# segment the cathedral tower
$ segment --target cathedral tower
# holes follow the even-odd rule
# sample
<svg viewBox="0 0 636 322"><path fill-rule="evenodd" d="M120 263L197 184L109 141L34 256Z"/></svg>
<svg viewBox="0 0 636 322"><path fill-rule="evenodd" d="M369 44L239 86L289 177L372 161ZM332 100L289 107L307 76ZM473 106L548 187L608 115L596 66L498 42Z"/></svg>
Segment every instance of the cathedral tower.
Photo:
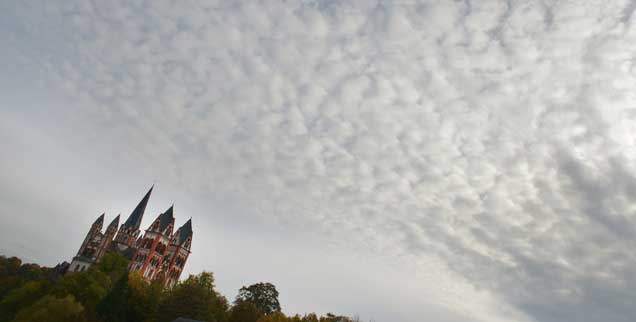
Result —
<svg viewBox="0 0 636 322"><path fill-rule="evenodd" d="M165 286L172 287L179 279L190 253L193 232L192 229L191 218L173 234L169 245L167 254L164 258L164 263L162 266L161 276Z"/></svg>
<svg viewBox="0 0 636 322"><path fill-rule="evenodd" d="M158 216L146 231L140 244L131 262L130 267L130 271L140 271L143 277L148 280L153 280L160 276L157 273L161 270L161 266L164 261L164 257L167 252L174 226L173 205L167 210Z"/></svg>
<svg viewBox="0 0 636 322"><path fill-rule="evenodd" d="M119 253L130 260L129 271L140 271L145 281L160 281L164 286L173 287L178 281L191 252L192 234L192 226L191 219L173 233L175 226L174 205L159 215L141 237L140 225L153 188L151 187L124 223L120 225L120 215L114 218L102 233L105 214L100 215L91 226L77 253L66 271L68 273L84 271L94 264L99 263L107 252L112 251Z"/></svg>
<svg viewBox="0 0 636 322"><path fill-rule="evenodd" d="M112 222L108 225L98 249L96 256L96 261L100 261L101 259L110 248L112 242L114 237L117 232L117 228L119 225L120 214L114 218Z"/></svg>
<svg viewBox="0 0 636 322"><path fill-rule="evenodd" d="M70 271L83 271L89 267L93 262L94 264L102 239L101 232L103 225L105 213L103 213L94 222L88 232L76 255L73 259L69 268Z"/></svg>
<svg viewBox="0 0 636 322"><path fill-rule="evenodd" d="M127 249L136 247L136 242L140 234L140 230L139 230L147 204L154 186L153 185L132 212L124 224L122 224L115 238L115 244L119 251L126 251Z"/></svg>

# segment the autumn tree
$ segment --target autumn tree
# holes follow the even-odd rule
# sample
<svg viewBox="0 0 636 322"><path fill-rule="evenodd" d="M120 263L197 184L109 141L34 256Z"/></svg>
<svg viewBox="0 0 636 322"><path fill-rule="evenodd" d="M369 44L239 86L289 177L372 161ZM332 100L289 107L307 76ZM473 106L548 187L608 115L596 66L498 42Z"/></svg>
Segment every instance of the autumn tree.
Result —
<svg viewBox="0 0 636 322"><path fill-rule="evenodd" d="M146 322L155 322L157 316L159 307L164 291L163 285L159 282L155 282L149 283L143 279L142 275L138 271L130 273L128 277L128 290L129 290L127 303L128 311L128 317L129 321Z"/></svg>
<svg viewBox="0 0 636 322"><path fill-rule="evenodd" d="M85 322L84 311L84 307L79 303L70 295L63 298L57 298L51 295L46 295L32 305L20 310L13 321L14 322L62 322Z"/></svg>
<svg viewBox="0 0 636 322"><path fill-rule="evenodd" d="M262 317L264 313L259 309L253 303L244 301L237 304L233 306L230 312L229 322L254 322L258 321L260 317Z"/></svg>
<svg viewBox="0 0 636 322"><path fill-rule="evenodd" d="M127 314L128 308L127 306L129 294L128 279L128 275L123 275L115 284L113 288L103 298L96 307L96 312L98 316L106 322L124 322L128 321Z"/></svg>
<svg viewBox="0 0 636 322"><path fill-rule="evenodd" d="M253 304L266 315L282 310L278 299L279 294L274 285L270 283L257 283L246 287L242 287L239 292L235 300L235 306L243 302L248 302Z"/></svg>
<svg viewBox="0 0 636 322"><path fill-rule="evenodd" d="M107 252L101 259L97 267L98 270L108 275L110 279L113 283L118 280L124 275L127 274L128 270L129 261L122 255L115 252Z"/></svg>
<svg viewBox="0 0 636 322"><path fill-rule="evenodd" d="M158 322L168 322L180 317L202 320L208 322L227 322L227 313L229 306L227 300L221 295L215 291L213 274L209 272L203 272L198 275L191 275L184 281L179 283L169 290L161 303L159 307L158 318Z"/></svg>
<svg viewBox="0 0 636 322"><path fill-rule="evenodd" d="M11 290L18 288L31 281L40 282L48 282L49 276L51 270L47 268L43 268L36 264L23 264L19 258L15 257L10 257L0 256L0 299L4 298Z"/></svg>
<svg viewBox="0 0 636 322"><path fill-rule="evenodd" d="M258 322L291 322L290 318L286 317L282 312L278 311L277 311L270 314L262 316L261 318L256 321Z"/></svg>
<svg viewBox="0 0 636 322"><path fill-rule="evenodd" d="M355 321L350 318L345 316L341 316L330 313L327 313L327 315L323 317L321 317L319 321L322 322L353 322Z"/></svg>
<svg viewBox="0 0 636 322"><path fill-rule="evenodd" d="M39 281L29 281L21 286L10 291L0 301L0 322L7 322L11 320L20 309L27 307L34 303L49 291L48 283Z"/></svg>
<svg viewBox="0 0 636 322"><path fill-rule="evenodd" d="M58 281L53 288L52 294L59 298L71 295L81 303L87 310L90 316L92 315L97 304L106 296L113 284L108 275L92 266L88 271L73 273L65 276Z"/></svg>

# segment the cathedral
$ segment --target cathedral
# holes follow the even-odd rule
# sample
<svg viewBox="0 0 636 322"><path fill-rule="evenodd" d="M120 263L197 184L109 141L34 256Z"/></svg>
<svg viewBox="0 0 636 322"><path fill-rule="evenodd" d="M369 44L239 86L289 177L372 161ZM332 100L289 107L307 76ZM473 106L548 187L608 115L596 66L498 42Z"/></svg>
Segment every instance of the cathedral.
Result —
<svg viewBox="0 0 636 322"><path fill-rule="evenodd" d="M68 269L69 273L86 270L92 264L99 263L106 252L113 251L118 252L130 260L129 271L138 271L148 281L159 281L168 287L172 287L179 279L190 253L193 232L190 219L175 231L175 219L173 215L173 206L157 216L150 226L142 234L140 227L147 204L153 189L152 186L123 224L119 226L120 215L116 216L103 232L104 214L100 215L90 228L77 254L73 259Z"/></svg>

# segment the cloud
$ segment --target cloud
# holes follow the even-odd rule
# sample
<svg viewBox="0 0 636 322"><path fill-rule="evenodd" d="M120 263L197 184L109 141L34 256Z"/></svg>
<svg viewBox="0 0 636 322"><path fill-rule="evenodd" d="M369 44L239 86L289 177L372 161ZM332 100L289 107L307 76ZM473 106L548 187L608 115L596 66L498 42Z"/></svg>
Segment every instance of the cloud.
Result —
<svg viewBox="0 0 636 322"><path fill-rule="evenodd" d="M257 209L260 217L294 227L318 231L333 242L347 244L414 267L415 274L426 274L423 259L439 260L449 276L463 280L538 321L633 321L636 260L630 251L635 241L633 199L636 189L634 174L634 49L633 7L632 2L502 1L370 1L168 2L119 2L97 3L67 1L36 6L25 2L4 5L2 18L7 26L0 39L11 40L16 53L5 58L5 63L19 60L40 68L43 81L75 102L56 112L77 135L68 134L68 140L81 149L109 149L114 163L144 164L140 171L154 172L194 193L231 195L247 209ZM455 301L449 306L478 313L479 307ZM482 319L496 319L489 310Z"/></svg>

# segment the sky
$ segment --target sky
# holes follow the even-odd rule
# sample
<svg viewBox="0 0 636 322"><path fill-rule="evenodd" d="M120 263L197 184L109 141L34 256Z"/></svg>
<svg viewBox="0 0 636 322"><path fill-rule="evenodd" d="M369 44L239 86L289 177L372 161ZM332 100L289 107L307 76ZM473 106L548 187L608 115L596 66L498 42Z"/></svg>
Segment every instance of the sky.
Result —
<svg viewBox="0 0 636 322"><path fill-rule="evenodd" d="M252 1L154 1L0 0L0 252L49 266L73 258L90 224L104 211L107 223L120 212L125 219L151 185L155 185L142 228L173 203L178 227L192 217L194 238L186 273L214 271L217 288L231 300L241 286L262 281L276 284L285 313L346 313L373 322L620 322L636 320L636 202L636 50L635 1L494 1L282 0Z"/></svg>

